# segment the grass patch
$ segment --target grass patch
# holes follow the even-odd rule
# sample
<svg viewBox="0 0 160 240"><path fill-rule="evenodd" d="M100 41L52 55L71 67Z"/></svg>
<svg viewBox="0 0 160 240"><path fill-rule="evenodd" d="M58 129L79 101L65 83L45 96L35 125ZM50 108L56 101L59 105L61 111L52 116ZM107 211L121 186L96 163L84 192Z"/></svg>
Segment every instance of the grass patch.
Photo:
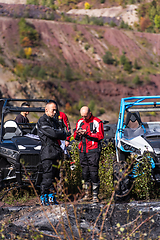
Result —
<svg viewBox="0 0 160 240"><path fill-rule="evenodd" d="M152 50L152 46L145 37L140 37L136 36L136 41L141 45L144 47L149 49Z"/></svg>

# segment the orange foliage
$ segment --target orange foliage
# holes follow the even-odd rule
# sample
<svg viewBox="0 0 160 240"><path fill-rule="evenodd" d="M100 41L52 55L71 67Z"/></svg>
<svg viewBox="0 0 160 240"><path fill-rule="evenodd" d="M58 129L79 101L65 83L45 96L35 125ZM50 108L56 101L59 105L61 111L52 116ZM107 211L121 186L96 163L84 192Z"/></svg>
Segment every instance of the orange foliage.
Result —
<svg viewBox="0 0 160 240"><path fill-rule="evenodd" d="M29 38L28 37L24 37L22 41L22 45L23 47L27 47L32 46L32 44Z"/></svg>
<svg viewBox="0 0 160 240"><path fill-rule="evenodd" d="M147 17L141 17L140 22L140 27L141 31L145 31L151 24L151 22L149 18Z"/></svg>
<svg viewBox="0 0 160 240"><path fill-rule="evenodd" d="M70 104L68 103L66 103L65 108L65 109L67 112L71 112L72 108Z"/></svg>

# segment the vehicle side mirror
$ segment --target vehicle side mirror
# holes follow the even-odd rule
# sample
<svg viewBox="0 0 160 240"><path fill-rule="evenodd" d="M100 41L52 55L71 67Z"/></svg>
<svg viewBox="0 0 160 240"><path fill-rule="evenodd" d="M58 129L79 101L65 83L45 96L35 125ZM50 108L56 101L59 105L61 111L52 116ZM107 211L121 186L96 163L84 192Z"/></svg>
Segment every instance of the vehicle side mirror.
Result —
<svg viewBox="0 0 160 240"><path fill-rule="evenodd" d="M101 122L104 124L108 124L110 122L106 120L105 120Z"/></svg>

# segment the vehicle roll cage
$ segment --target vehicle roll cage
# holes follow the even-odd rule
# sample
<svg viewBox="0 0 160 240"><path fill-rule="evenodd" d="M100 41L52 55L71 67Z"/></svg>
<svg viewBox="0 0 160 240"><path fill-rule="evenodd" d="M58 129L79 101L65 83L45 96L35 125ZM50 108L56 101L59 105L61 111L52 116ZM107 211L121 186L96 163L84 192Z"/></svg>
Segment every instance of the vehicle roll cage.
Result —
<svg viewBox="0 0 160 240"><path fill-rule="evenodd" d="M124 128L124 119L125 111L130 112L151 112L156 111L156 112L160 111L160 101L157 100L160 100L160 95L157 96L139 96L126 98L122 98L121 101L120 108L119 117L117 125L116 138L116 143L117 141L117 136L118 134L121 139L122 137L122 136Z"/></svg>
<svg viewBox="0 0 160 240"><path fill-rule="evenodd" d="M1 98L0 101L3 101L4 103L2 108L1 125L1 129L0 136L1 136L0 138L2 142L2 134L4 121L5 115L9 113L13 113L13 111L16 115L17 114L21 112L26 112L26 107L16 107L8 104L11 102L26 102L47 103L51 101L50 99L19 99L5 98ZM27 112L35 112L36 109L36 112L45 112L45 107L28 107L27 110ZM23 125L25 125L24 123Z"/></svg>

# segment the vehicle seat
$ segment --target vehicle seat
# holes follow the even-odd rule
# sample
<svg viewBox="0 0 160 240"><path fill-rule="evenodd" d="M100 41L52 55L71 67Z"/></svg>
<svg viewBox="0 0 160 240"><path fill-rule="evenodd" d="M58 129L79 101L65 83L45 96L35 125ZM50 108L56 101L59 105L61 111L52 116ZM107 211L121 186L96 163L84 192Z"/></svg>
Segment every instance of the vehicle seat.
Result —
<svg viewBox="0 0 160 240"><path fill-rule="evenodd" d="M131 123L137 123L137 127L133 127L134 128L138 128L140 125L141 127L143 123L142 123L139 112L128 112L127 115L125 123L126 128L127 127L131 127L132 129Z"/></svg>
<svg viewBox="0 0 160 240"><path fill-rule="evenodd" d="M139 112L128 112L127 115L126 120L124 126L124 136L128 138L136 137L137 136L142 134L146 132L146 130L141 120Z"/></svg>
<svg viewBox="0 0 160 240"><path fill-rule="evenodd" d="M22 132L15 121L11 120L9 120L5 122L3 128L3 139L6 140L10 139L15 136L22 136Z"/></svg>

